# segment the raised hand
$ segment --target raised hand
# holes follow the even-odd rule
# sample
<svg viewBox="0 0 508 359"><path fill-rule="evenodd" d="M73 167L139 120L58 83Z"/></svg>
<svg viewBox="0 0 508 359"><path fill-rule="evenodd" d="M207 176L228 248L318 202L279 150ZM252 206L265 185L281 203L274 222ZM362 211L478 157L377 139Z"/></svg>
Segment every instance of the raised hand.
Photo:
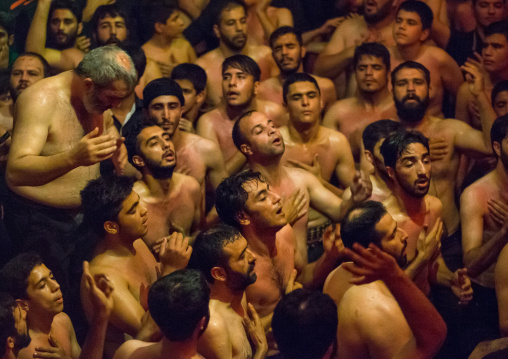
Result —
<svg viewBox="0 0 508 359"><path fill-rule="evenodd" d="M340 226L338 223L335 227L331 225L326 228L323 234L322 239L324 250L327 256L331 258L339 259L344 257L344 245L341 239L340 232Z"/></svg>
<svg viewBox="0 0 508 359"><path fill-rule="evenodd" d="M318 160L319 160L319 156L317 153L314 157L311 165L304 164L304 163L299 161L293 160L287 160L287 163L292 166L298 168L305 170L311 173L319 179L321 180L322 178L321 166Z"/></svg>
<svg viewBox="0 0 508 359"><path fill-rule="evenodd" d="M495 198L490 198L487 203L488 203L489 215L499 226L503 226L508 225L508 205L505 203Z"/></svg>
<svg viewBox="0 0 508 359"><path fill-rule="evenodd" d="M108 320L114 305L112 293L114 289L107 275L103 274L96 274L92 276L89 269L89 263L85 260L83 263L83 271L82 280L85 284L86 295L93 307L94 316Z"/></svg>
<svg viewBox="0 0 508 359"><path fill-rule="evenodd" d="M35 358L58 359L72 359L65 351L55 338L50 334L48 339L50 346L48 347L36 347L33 356Z"/></svg>
<svg viewBox="0 0 508 359"><path fill-rule="evenodd" d="M252 304L248 303L247 306L247 313L248 314L244 315L242 323L253 344L256 349L256 352L260 351L264 351L265 355L268 348L268 346L265 331L257 312Z"/></svg>
<svg viewBox="0 0 508 359"><path fill-rule="evenodd" d="M443 231L443 223L441 219L438 219L431 230L429 232L427 226L424 226L424 228L421 232L417 242L418 255L423 257L424 261L429 261L436 256L439 252L441 245L441 239Z"/></svg>
<svg viewBox="0 0 508 359"><path fill-rule="evenodd" d="M192 248L189 244L189 238L182 235L181 233L173 232L169 237L165 237L161 245L159 256L163 275L167 275L177 270L184 269L187 265L192 252Z"/></svg>
<svg viewBox="0 0 508 359"><path fill-rule="evenodd" d="M441 160L445 158L448 154L449 153L449 149L448 144L444 138L430 138L429 140L430 158L432 162Z"/></svg>
<svg viewBox="0 0 508 359"><path fill-rule="evenodd" d="M288 294L294 290L302 288L302 286L300 283L296 282L297 270L295 269L293 269L285 289L285 294Z"/></svg>
<svg viewBox="0 0 508 359"><path fill-rule="evenodd" d="M117 149L117 141L112 135L99 135L99 129L96 127L95 129L83 137L71 150L71 159L75 167L84 166L89 166L99 162L103 161L112 157Z"/></svg>
<svg viewBox="0 0 508 359"><path fill-rule="evenodd" d="M365 172L361 171L356 171L351 187L352 198L355 203L360 203L371 197L372 191L372 184L368 176Z"/></svg>
<svg viewBox="0 0 508 359"><path fill-rule="evenodd" d="M290 225L292 225L299 219L304 216L307 212L307 200L304 193L301 189L297 189L284 201L283 205L283 209L287 220Z"/></svg>
<svg viewBox="0 0 508 359"><path fill-rule="evenodd" d="M459 299L459 305L466 305L472 300L473 296L473 290L471 285L471 281L467 274L467 268L462 268L454 272L451 281L451 287L452 291Z"/></svg>

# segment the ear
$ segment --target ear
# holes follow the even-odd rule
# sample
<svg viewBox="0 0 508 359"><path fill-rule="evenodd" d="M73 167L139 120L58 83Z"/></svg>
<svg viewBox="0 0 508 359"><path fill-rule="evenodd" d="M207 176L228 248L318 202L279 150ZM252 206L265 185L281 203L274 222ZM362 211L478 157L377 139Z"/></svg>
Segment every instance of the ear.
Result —
<svg viewBox="0 0 508 359"><path fill-rule="evenodd" d="M91 90L94 85L92 79L90 78L85 78L84 81L84 85L86 90Z"/></svg>
<svg viewBox="0 0 508 359"><path fill-rule="evenodd" d="M252 155L253 153L251 148L250 145L246 144L242 144L240 147L240 152L246 156L246 157Z"/></svg>
<svg viewBox="0 0 508 359"><path fill-rule="evenodd" d="M83 24L81 21L78 25L77 30L77 34L78 36L82 34Z"/></svg>
<svg viewBox="0 0 508 359"><path fill-rule="evenodd" d="M154 25L154 29L155 33L159 33L158 34L162 33L162 26L164 26L164 24L157 22Z"/></svg>
<svg viewBox="0 0 508 359"><path fill-rule="evenodd" d="M420 41L422 41L422 42L426 40L427 40L428 36L429 38L430 33L430 29L427 29L423 30L420 36Z"/></svg>
<svg viewBox="0 0 508 359"><path fill-rule="evenodd" d="M215 24L213 26L213 31L215 35L219 40L220 38L220 34L219 25Z"/></svg>
<svg viewBox="0 0 508 359"><path fill-rule="evenodd" d="M132 161L135 166L140 167L144 167L145 165L144 161L142 157L138 155L134 155L132 158Z"/></svg>
<svg viewBox="0 0 508 359"><path fill-rule="evenodd" d="M28 300L22 299L16 299L15 301L17 306L21 309L24 314L25 312L25 317L27 312L29 311L29 307Z"/></svg>
<svg viewBox="0 0 508 359"><path fill-rule="evenodd" d="M240 225L245 226L251 224L249 216L243 211L241 211L235 215L235 218Z"/></svg>
<svg viewBox="0 0 508 359"><path fill-rule="evenodd" d="M9 37L8 42L8 46L12 46L14 39L14 34L11 34Z"/></svg>
<svg viewBox="0 0 508 359"><path fill-rule="evenodd" d="M364 150L364 154L367 160L372 164L374 164L374 158L372 153L368 150Z"/></svg>
<svg viewBox="0 0 508 359"><path fill-rule="evenodd" d="M500 155L501 157L501 146L499 142L495 141L493 143L493 149L499 159Z"/></svg>
<svg viewBox="0 0 508 359"><path fill-rule="evenodd" d="M198 110L202 106L206 98L206 89L200 92L200 93L196 95L196 99L198 107Z"/></svg>
<svg viewBox="0 0 508 359"><path fill-rule="evenodd" d="M260 85L260 81L255 81L254 84L254 95L257 95L259 90Z"/></svg>
<svg viewBox="0 0 508 359"><path fill-rule="evenodd" d="M393 168L388 166L385 166L386 171L390 178L394 181L395 181L395 173Z"/></svg>
<svg viewBox="0 0 508 359"><path fill-rule="evenodd" d="M9 336L8 338L7 336L6 344L6 348L10 349L11 351L13 350L15 345L15 341L13 337Z"/></svg>
<svg viewBox="0 0 508 359"><path fill-rule="evenodd" d="M215 280L219 281L224 282L226 281L227 277L225 270L221 267L213 267L211 270L211 275L214 279Z"/></svg>
<svg viewBox="0 0 508 359"><path fill-rule="evenodd" d="M112 221L106 221L103 226L104 229L107 233L112 234L117 234L119 229L119 227L117 223Z"/></svg>

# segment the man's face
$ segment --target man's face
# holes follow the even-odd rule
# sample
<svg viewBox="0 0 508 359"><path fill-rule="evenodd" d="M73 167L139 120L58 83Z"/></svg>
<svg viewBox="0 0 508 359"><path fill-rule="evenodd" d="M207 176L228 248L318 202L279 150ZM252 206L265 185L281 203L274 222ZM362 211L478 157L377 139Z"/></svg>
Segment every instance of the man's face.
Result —
<svg viewBox="0 0 508 359"><path fill-rule="evenodd" d="M31 339L28 333L28 329L26 319L26 310L22 309L20 305L16 305L16 306L13 310L13 316L15 320L15 326L16 332L13 337L14 341L14 352L16 355L22 349L26 347L30 344Z"/></svg>
<svg viewBox="0 0 508 359"><path fill-rule="evenodd" d="M198 95L195 88L193 84L190 80L184 79L179 79L174 81L181 87L185 102L184 106L182 108L182 115L185 117L188 112L195 109L198 105Z"/></svg>
<svg viewBox="0 0 508 359"><path fill-rule="evenodd" d="M411 122L415 123L421 121L427 109L429 100L429 92L428 85L424 76L423 72L417 69L407 68L403 68L397 73L393 87L393 94L398 116L401 121Z"/></svg>
<svg viewBox="0 0 508 359"><path fill-rule="evenodd" d="M248 106L251 102L256 94L259 86L259 82L255 82L253 76L240 69L229 67L223 72L222 77L223 78L222 83L223 95L228 106L233 107L241 107Z"/></svg>
<svg viewBox="0 0 508 359"><path fill-rule="evenodd" d="M247 40L247 30L246 15L244 9L240 5L235 7L226 9L222 11L220 21L218 25L214 25L214 30L216 35L226 47L234 51L239 51L244 48Z"/></svg>
<svg viewBox="0 0 508 359"><path fill-rule="evenodd" d="M508 71L508 43L505 36L501 34L493 34L485 38L484 45L482 52L483 63L486 71L491 73L494 72L498 72Z"/></svg>
<svg viewBox="0 0 508 359"><path fill-rule="evenodd" d="M494 100L494 109L496 113L497 117L502 116L506 114L508 114L508 91L502 91L497 94L495 99Z"/></svg>
<svg viewBox="0 0 508 359"><path fill-rule="evenodd" d="M248 286L256 281L257 277L256 273L254 272L255 268L256 257L250 250L248 247L247 241L242 235L238 239L233 242L228 243L224 248L224 250L228 258L228 262L224 269L225 269L227 276L227 286L233 290L244 291Z"/></svg>
<svg viewBox="0 0 508 359"><path fill-rule="evenodd" d="M390 214L386 213L375 226L375 231L382 237L381 244L381 249L394 257L401 268L404 268L407 264L407 254L406 249L408 236L406 232L398 227L396 221L392 218Z"/></svg>
<svg viewBox="0 0 508 359"><path fill-rule="evenodd" d="M255 226L259 229L279 229L285 226L287 223L280 196L272 191L266 182L262 182L257 180L253 180L244 183L242 186L248 194L248 198L245 204L244 211L251 224Z"/></svg>
<svg viewBox="0 0 508 359"><path fill-rule="evenodd" d="M287 95L286 104L290 117L290 121L296 125L311 124L319 123L320 119L321 105L321 101L319 91L313 83L306 81L304 82L295 82L289 86Z"/></svg>
<svg viewBox="0 0 508 359"><path fill-rule="evenodd" d="M6 30L1 25L0 28L0 49L4 49L7 51L3 51L0 55L0 59L7 58L8 58L9 54L9 46L11 46L13 41L13 36L8 34Z"/></svg>
<svg viewBox="0 0 508 359"><path fill-rule="evenodd" d="M29 276L28 281L27 293L28 299L29 312L44 313L55 315L63 311L63 297L58 283L54 277L52 272L43 264L33 268Z"/></svg>
<svg viewBox="0 0 508 359"><path fill-rule="evenodd" d="M402 46L412 45L417 43L422 42L426 39L428 31L423 32L421 20L419 15L415 12L408 12L404 10L401 10L397 13L395 22L393 26L393 37L397 45Z"/></svg>
<svg viewBox="0 0 508 359"><path fill-rule="evenodd" d="M424 197L428 192L430 186L431 164L429 151L420 143L413 143L408 145L397 161L395 166L394 173L396 182L403 190L408 195L417 198Z"/></svg>
<svg viewBox="0 0 508 359"><path fill-rule="evenodd" d="M374 151L372 154L373 165L376 169L377 171L385 181L385 182L390 181L390 179L386 171L385 162L384 164L384 159L380 151L380 149L385 139L386 138L381 138L375 145L373 149Z"/></svg>
<svg viewBox="0 0 508 359"><path fill-rule="evenodd" d="M269 119L264 115L258 112L254 112L251 116L244 118L240 124L240 129L247 139L248 141L248 145L244 145L250 150L252 155L255 155L265 157L282 156L284 152L285 146L281 135L278 129L274 125L273 121Z"/></svg>
<svg viewBox="0 0 508 359"><path fill-rule="evenodd" d="M84 97L84 102L86 110L90 113L97 114L103 114L107 110L116 107L118 107L122 100L126 98L131 92L124 81L118 80L112 83L109 87L103 88L98 88L92 83Z"/></svg>
<svg viewBox="0 0 508 359"><path fill-rule="evenodd" d="M388 71L382 59L382 58L375 57L368 55L361 56L355 69L355 75L358 85L360 91L367 94L372 94L380 91L387 87L388 79Z"/></svg>
<svg viewBox="0 0 508 359"><path fill-rule="evenodd" d="M38 58L30 56L20 56L13 64L10 77L10 81L11 87L15 93L16 98L23 90L44 78L44 71L43 66L41 62Z"/></svg>
<svg viewBox="0 0 508 359"><path fill-rule="evenodd" d="M58 49L65 49L73 46L77 35L78 29L78 23L77 19L69 9L55 9L52 13L49 22L49 34L51 41Z"/></svg>
<svg viewBox="0 0 508 359"><path fill-rule="evenodd" d="M178 126L182 113L182 108L179 99L175 96L164 95L156 98L151 101L148 107L149 118L153 121L172 137Z"/></svg>
<svg viewBox="0 0 508 359"><path fill-rule="evenodd" d="M122 208L115 222L119 225L119 235L125 238L130 238L135 239L140 238L147 234L148 229L147 226L147 210L140 202L140 197L136 192L132 191L128 197L122 202Z"/></svg>
<svg viewBox="0 0 508 359"><path fill-rule="evenodd" d="M140 151L139 155L143 160L146 167L156 179L160 179L171 178L174 168L176 165L176 152L173 144L170 140L169 134L164 131L160 126L151 126L145 128L138 134L137 139Z"/></svg>
<svg viewBox="0 0 508 359"><path fill-rule="evenodd" d="M504 19L504 2L501 0L477 0L473 7L474 14L478 25L484 28L493 23Z"/></svg>
<svg viewBox="0 0 508 359"><path fill-rule="evenodd" d="M176 38L181 35L184 29L184 24L182 19L178 10L176 10L169 17L164 24L160 24L161 33L168 39L172 39Z"/></svg>
<svg viewBox="0 0 508 359"><path fill-rule="evenodd" d="M96 32L94 35L98 46L103 46L111 44L118 45L125 41L127 38L127 30L124 18L119 16L113 17L108 16L100 20L99 20Z"/></svg>
<svg viewBox="0 0 508 359"><path fill-rule="evenodd" d="M299 43L295 34L289 33L279 37L273 44L272 55L282 73L287 76L298 71L305 53L304 48Z"/></svg>
<svg viewBox="0 0 508 359"><path fill-rule="evenodd" d="M369 24L375 24L386 18L389 14L392 9L392 2L389 0L363 0L364 10L364 15L365 21Z"/></svg>

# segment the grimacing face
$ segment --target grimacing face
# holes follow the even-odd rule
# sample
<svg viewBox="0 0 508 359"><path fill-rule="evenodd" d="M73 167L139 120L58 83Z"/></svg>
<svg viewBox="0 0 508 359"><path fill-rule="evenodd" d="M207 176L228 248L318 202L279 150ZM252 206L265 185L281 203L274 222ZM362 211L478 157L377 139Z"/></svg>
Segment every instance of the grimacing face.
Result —
<svg viewBox="0 0 508 359"><path fill-rule="evenodd" d="M397 182L406 193L413 197L420 198L425 196L428 192L430 187L431 165L430 156L429 152L423 144L419 143L410 143L402 153L400 157L396 162L394 174Z"/></svg>

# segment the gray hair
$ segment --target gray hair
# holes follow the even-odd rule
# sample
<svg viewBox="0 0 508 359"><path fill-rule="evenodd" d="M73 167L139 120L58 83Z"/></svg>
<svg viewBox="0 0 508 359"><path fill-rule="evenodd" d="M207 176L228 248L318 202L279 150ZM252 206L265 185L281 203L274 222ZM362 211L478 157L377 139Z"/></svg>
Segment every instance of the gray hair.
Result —
<svg viewBox="0 0 508 359"><path fill-rule="evenodd" d="M87 53L74 71L80 76L91 79L94 85L100 88L104 88L110 86L112 82L121 80L127 85L130 90L134 89L137 83L137 74L132 60L128 54L118 47L109 45L96 48ZM128 65L119 60L123 57L127 59Z"/></svg>

